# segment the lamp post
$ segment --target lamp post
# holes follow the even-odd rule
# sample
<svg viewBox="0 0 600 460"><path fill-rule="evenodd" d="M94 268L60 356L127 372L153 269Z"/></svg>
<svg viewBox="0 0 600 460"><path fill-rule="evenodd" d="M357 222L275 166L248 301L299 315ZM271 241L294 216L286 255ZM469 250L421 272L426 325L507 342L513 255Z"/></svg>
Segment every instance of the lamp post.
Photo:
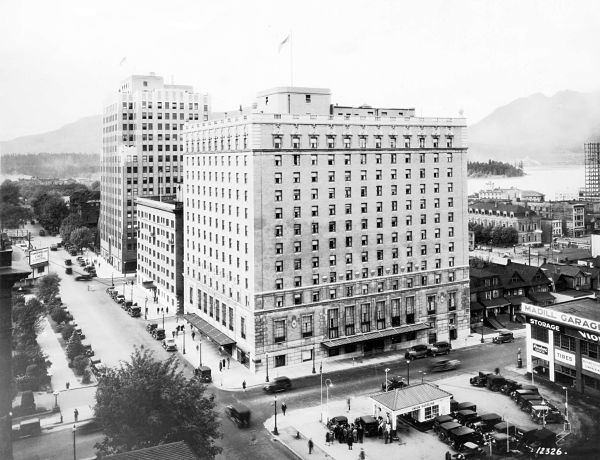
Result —
<svg viewBox="0 0 600 460"><path fill-rule="evenodd" d="M482 316L481 321L481 343L484 343L484 319Z"/></svg>
<svg viewBox="0 0 600 460"><path fill-rule="evenodd" d="M73 460L76 460L76 426L74 423L73 426L72 430L73 436Z"/></svg>
<svg viewBox="0 0 600 460"><path fill-rule="evenodd" d="M162 314L162 327L164 331L164 308L161 308L160 310Z"/></svg>
<svg viewBox="0 0 600 460"><path fill-rule="evenodd" d="M387 368L385 370L385 392L388 392L388 373L390 370L391 369Z"/></svg>
<svg viewBox="0 0 600 460"><path fill-rule="evenodd" d="M123 290L123 297L125 297L125 287L127 283L126 277L124 274Z"/></svg>
<svg viewBox="0 0 600 460"><path fill-rule="evenodd" d="M111 273L111 285L114 289L114 275L115 274Z"/></svg>
<svg viewBox="0 0 600 460"><path fill-rule="evenodd" d="M131 280L131 284L130 299L133 304L133 290L134 282L135 281Z"/></svg>
<svg viewBox="0 0 600 460"><path fill-rule="evenodd" d="M326 419L327 423L329 421L328 404L328 397L329 387L334 385L330 379L326 379L325 381L326 391L326 415L327 413Z"/></svg>
<svg viewBox="0 0 600 460"><path fill-rule="evenodd" d="M196 347L199 352L199 367L202 367L202 353L201 344L202 344L201 340L201 336L199 336L199 342L197 346Z"/></svg>
<svg viewBox="0 0 600 460"><path fill-rule="evenodd" d="M265 353L266 365L266 382L269 382L269 368L268 353Z"/></svg>
<svg viewBox="0 0 600 460"><path fill-rule="evenodd" d="M424 376L427 375L425 372L421 371L421 378L422 376L421 381L422 384L424 381Z"/></svg>
<svg viewBox="0 0 600 460"><path fill-rule="evenodd" d="M147 320L148 307L147 306L148 298L146 295L145 300L145 315L144 319Z"/></svg>
<svg viewBox="0 0 600 460"><path fill-rule="evenodd" d="M568 424L568 389L565 385L565 387L562 387L565 392L565 420Z"/></svg>
<svg viewBox="0 0 600 460"><path fill-rule="evenodd" d="M183 349L182 354L186 354L185 341L186 332L185 329L185 325L181 325L181 329L183 336Z"/></svg>
<svg viewBox="0 0 600 460"><path fill-rule="evenodd" d="M313 360L312 367L312 373L314 374L316 373L315 364L315 348L313 344L312 356Z"/></svg>
<svg viewBox="0 0 600 460"><path fill-rule="evenodd" d="M320 411L321 415L320 418L321 424L323 421L323 378L322 365L322 361L320 364L320 391L321 389L320 396Z"/></svg>
<svg viewBox="0 0 600 460"><path fill-rule="evenodd" d="M53 393L53 394L55 397L55 402L54 409L58 409L58 401L57 403L59 393L56 389Z"/></svg>
<svg viewBox="0 0 600 460"><path fill-rule="evenodd" d="M407 385L410 385L410 359L408 359L406 360L407 366Z"/></svg>
<svg viewBox="0 0 600 460"><path fill-rule="evenodd" d="M274 398L274 428L273 433L274 435L278 435L277 420L277 396L275 393Z"/></svg>

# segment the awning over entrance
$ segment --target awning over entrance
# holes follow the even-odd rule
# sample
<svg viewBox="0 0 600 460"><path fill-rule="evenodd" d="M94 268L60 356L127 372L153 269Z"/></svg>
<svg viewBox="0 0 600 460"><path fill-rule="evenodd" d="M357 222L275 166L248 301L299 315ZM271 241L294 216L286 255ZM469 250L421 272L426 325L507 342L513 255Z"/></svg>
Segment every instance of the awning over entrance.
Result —
<svg viewBox="0 0 600 460"><path fill-rule="evenodd" d="M360 333L352 336L329 340L321 343L321 345L327 348L331 348L354 343L359 343L375 339L379 339L395 335L421 330L428 329L428 325L424 323L416 323L414 324L409 324L398 327L396 327L364 333Z"/></svg>
<svg viewBox="0 0 600 460"><path fill-rule="evenodd" d="M236 341L230 338L225 334L214 327L194 313L183 315L183 318L189 322L193 326L198 329L201 333L207 336L219 345L222 346L232 345L236 343Z"/></svg>
<svg viewBox="0 0 600 460"><path fill-rule="evenodd" d="M487 308L494 308L506 306L510 305L510 304L505 298L501 297L497 298L486 300L488 299L481 300L481 303Z"/></svg>
<svg viewBox="0 0 600 460"><path fill-rule="evenodd" d="M473 312L480 311L484 309L483 305L482 305L478 302L470 302L470 311Z"/></svg>
<svg viewBox="0 0 600 460"><path fill-rule="evenodd" d="M450 404L451 394L430 383L420 383L391 391L379 393L369 396L373 403L374 413L375 417L381 416L385 419L387 414L391 417L392 429L396 429L396 417L400 415L411 413L420 422L427 420L426 413L426 408L438 405L437 411L430 411L429 414L442 415L446 414L450 412Z"/></svg>
<svg viewBox="0 0 600 460"><path fill-rule="evenodd" d="M547 292L536 292L528 294L528 297L535 302L550 302L548 301L554 302L555 298L551 293Z"/></svg>
<svg viewBox="0 0 600 460"><path fill-rule="evenodd" d="M510 303L513 306L519 306L524 302L528 303L529 299L527 297L523 296L507 296L506 298Z"/></svg>

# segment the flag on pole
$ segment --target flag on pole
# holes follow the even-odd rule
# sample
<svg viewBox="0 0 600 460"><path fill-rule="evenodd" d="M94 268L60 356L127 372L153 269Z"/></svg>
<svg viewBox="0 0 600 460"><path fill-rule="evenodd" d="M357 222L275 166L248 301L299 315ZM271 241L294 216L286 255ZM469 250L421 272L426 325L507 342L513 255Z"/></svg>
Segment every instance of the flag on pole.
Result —
<svg viewBox="0 0 600 460"><path fill-rule="evenodd" d="M121 60L119 65L121 66L127 61L127 57L123 57Z"/></svg>
<svg viewBox="0 0 600 460"><path fill-rule="evenodd" d="M290 40L290 34L288 34L279 45L278 52L281 52L282 47Z"/></svg>

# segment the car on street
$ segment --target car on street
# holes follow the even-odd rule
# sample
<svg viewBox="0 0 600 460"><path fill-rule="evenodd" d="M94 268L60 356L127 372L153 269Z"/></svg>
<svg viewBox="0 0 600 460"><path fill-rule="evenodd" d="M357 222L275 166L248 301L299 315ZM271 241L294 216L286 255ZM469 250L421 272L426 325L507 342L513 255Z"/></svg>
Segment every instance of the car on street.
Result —
<svg viewBox="0 0 600 460"><path fill-rule="evenodd" d="M88 274L83 274L75 277L75 280L78 281L88 281L92 280L92 276Z"/></svg>
<svg viewBox="0 0 600 460"><path fill-rule="evenodd" d="M530 415L533 421L539 424L544 424L563 423L564 420L562 414L558 409L553 406L544 404L540 405L532 405Z"/></svg>
<svg viewBox="0 0 600 460"><path fill-rule="evenodd" d="M477 376L471 377L469 381L471 385L479 387L482 387L486 386L487 382L487 376L495 374L491 371L479 371Z"/></svg>
<svg viewBox="0 0 600 460"><path fill-rule="evenodd" d="M363 428L365 436L368 437L377 436L378 432L378 422L373 416L369 415L364 415L355 419L355 425Z"/></svg>
<svg viewBox="0 0 600 460"><path fill-rule="evenodd" d="M514 337L513 332L505 329L499 329L498 331L498 335L492 339L493 343L499 344L502 343L514 342Z"/></svg>
<svg viewBox="0 0 600 460"><path fill-rule="evenodd" d="M168 339L164 339L162 344L163 348L167 351L177 351L177 345L174 339L172 338L166 338Z"/></svg>
<svg viewBox="0 0 600 460"><path fill-rule="evenodd" d="M452 348L450 342L441 341L433 343L429 349L429 354L434 357L442 354L447 355L449 354Z"/></svg>
<svg viewBox="0 0 600 460"><path fill-rule="evenodd" d="M50 244L50 250L52 251L56 251L58 250L58 246L56 244L52 244L51 246Z"/></svg>
<svg viewBox="0 0 600 460"><path fill-rule="evenodd" d="M461 362L458 360L452 359L445 359L441 360L438 360L433 363L428 370L431 372L440 372L452 370L456 369L460 366Z"/></svg>
<svg viewBox="0 0 600 460"><path fill-rule="evenodd" d="M71 249L69 252L69 253L71 256L75 256L77 255L77 251L75 249Z"/></svg>
<svg viewBox="0 0 600 460"><path fill-rule="evenodd" d="M40 229L39 232L39 236L43 236L42 237L46 235L46 233L44 229Z"/></svg>
<svg viewBox="0 0 600 460"><path fill-rule="evenodd" d="M66 267L65 269L65 273L69 275L72 275L73 272L72 267Z"/></svg>
<svg viewBox="0 0 600 460"><path fill-rule="evenodd" d="M240 403L236 403L225 406L225 412L226 416L230 418L237 426L238 428L249 427L250 425L251 412L249 408Z"/></svg>
<svg viewBox="0 0 600 460"><path fill-rule="evenodd" d="M71 266L72 264L72 260L70 259L65 259L64 262L66 266Z"/></svg>
<svg viewBox="0 0 600 460"><path fill-rule="evenodd" d="M467 425L469 423L474 423L480 421L480 419L476 411L470 410L459 410L455 415L456 420L463 425Z"/></svg>
<svg viewBox="0 0 600 460"><path fill-rule="evenodd" d="M291 380L287 377L276 377L272 382L268 384L263 387L264 391L270 393L279 392L289 390L292 386Z"/></svg>
<svg viewBox="0 0 600 460"><path fill-rule="evenodd" d="M158 325L157 323L150 323L146 325L146 331L147 331L152 334L155 329L157 329Z"/></svg>
<svg viewBox="0 0 600 460"><path fill-rule="evenodd" d="M152 337L156 340L162 340L166 338L166 334L164 329L160 328L159 328L152 330Z"/></svg>
<svg viewBox="0 0 600 460"><path fill-rule="evenodd" d="M327 423L327 427L331 430L337 425L341 426L345 426L348 422L348 418L345 416L339 415L330 418Z"/></svg>
<svg viewBox="0 0 600 460"><path fill-rule="evenodd" d="M405 359L410 360L414 360L420 358L426 358L429 354L429 348L425 344L416 345L411 347L406 351L405 355Z"/></svg>
<svg viewBox="0 0 600 460"><path fill-rule="evenodd" d="M465 460L484 459L487 455L483 448L476 443L467 441L461 445L461 452L452 455L452 460Z"/></svg>
<svg viewBox="0 0 600 460"><path fill-rule="evenodd" d="M132 317L140 317L141 315L141 308L137 306L133 306L128 310L128 314Z"/></svg>
<svg viewBox="0 0 600 460"><path fill-rule="evenodd" d="M502 417L496 413L487 413L481 415L479 422L473 422L468 424L469 427L481 433L486 433L490 432L494 430L494 426L502 421Z"/></svg>
<svg viewBox="0 0 600 460"><path fill-rule="evenodd" d="M441 425L445 423L451 422L455 422L455 421L451 415L447 414L445 415L440 415L434 418L432 427L434 432L438 434Z"/></svg>
<svg viewBox="0 0 600 460"><path fill-rule="evenodd" d="M486 385L486 387L490 390L494 392L500 391L502 387L506 384L506 379L501 375L492 374L487 376Z"/></svg>

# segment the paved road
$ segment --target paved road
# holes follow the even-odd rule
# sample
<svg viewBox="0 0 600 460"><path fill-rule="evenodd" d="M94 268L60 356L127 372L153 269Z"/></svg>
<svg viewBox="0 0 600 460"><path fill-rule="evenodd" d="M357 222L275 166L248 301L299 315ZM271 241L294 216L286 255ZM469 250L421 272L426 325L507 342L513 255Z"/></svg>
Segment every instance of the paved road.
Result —
<svg viewBox="0 0 600 460"><path fill-rule="evenodd" d="M71 427L57 432L49 432L37 437L28 438L17 440L13 442L13 456L14 460L64 460L73 458L73 433ZM103 437L102 433L86 433L79 429L76 433L76 459L89 458L93 458L95 451L94 447L95 443L102 441Z"/></svg>

